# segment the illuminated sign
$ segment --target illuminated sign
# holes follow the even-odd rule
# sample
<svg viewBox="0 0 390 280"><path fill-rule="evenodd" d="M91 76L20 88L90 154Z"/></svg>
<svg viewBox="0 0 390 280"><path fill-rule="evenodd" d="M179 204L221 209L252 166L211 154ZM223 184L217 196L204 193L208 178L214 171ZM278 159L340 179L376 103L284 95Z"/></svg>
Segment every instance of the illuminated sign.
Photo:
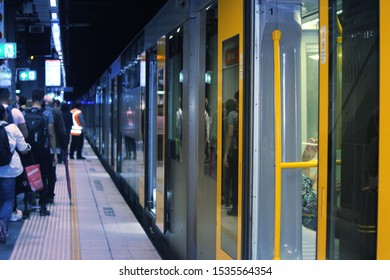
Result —
<svg viewBox="0 0 390 280"><path fill-rule="evenodd" d="M48 86L61 86L61 67L60 60L46 60L45 63L45 85Z"/></svg>
<svg viewBox="0 0 390 280"><path fill-rule="evenodd" d="M0 43L0 59L12 59L16 58L17 52L17 50L16 43Z"/></svg>
<svg viewBox="0 0 390 280"><path fill-rule="evenodd" d="M20 71L18 77L19 77L19 81L35 81L37 78L37 72L34 70L22 70L24 71Z"/></svg>

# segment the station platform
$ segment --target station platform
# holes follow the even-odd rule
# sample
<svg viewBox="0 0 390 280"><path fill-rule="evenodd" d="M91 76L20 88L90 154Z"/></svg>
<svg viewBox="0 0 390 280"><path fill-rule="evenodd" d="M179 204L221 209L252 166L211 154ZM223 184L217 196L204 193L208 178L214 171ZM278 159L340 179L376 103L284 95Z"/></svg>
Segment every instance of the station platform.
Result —
<svg viewBox="0 0 390 280"><path fill-rule="evenodd" d="M48 204L48 208L51 212L51 216L41 217L38 211L31 212L29 218L9 223L9 237L5 244L0 244L0 260L161 260L160 256L119 192L92 149L86 140L83 152L86 160L69 160L69 166L71 181L71 200L68 195L65 168L64 164L57 164L57 179L54 203ZM23 195L18 195L18 209L23 210L24 206L22 201Z"/></svg>

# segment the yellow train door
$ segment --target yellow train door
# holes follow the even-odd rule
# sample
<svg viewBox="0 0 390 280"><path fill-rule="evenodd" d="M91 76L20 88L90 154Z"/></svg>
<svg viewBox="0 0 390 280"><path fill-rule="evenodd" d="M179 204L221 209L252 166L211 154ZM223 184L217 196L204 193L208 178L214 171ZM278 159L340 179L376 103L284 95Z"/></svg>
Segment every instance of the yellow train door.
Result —
<svg viewBox="0 0 390 280"><path fill-rule="evenodd" d="M243 74L243 0L224 0L218 2L218 77L220 77L218 81L218 140L218 146L217 195L217 219L216 254L217 259L241 259L241 233L242 221L241 217L242 177L242 124Z"/></svg>

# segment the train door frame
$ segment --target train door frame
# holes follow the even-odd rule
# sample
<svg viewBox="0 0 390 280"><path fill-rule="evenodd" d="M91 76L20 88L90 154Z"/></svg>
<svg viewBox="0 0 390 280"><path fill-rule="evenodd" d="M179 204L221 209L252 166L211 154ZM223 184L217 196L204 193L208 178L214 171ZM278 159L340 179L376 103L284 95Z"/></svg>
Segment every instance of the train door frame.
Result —
<svg viewBox="0 0 390 280"><path fill-rule="evenodd" d="M148 110L147 118L148 120L148 129L147 131L148 135L147 140L148 138L147 144L148 158L146 170L147 174L148 189L146 191L146 205L154 218L154 223L156 219L156 203L155 199L156 179L156 140L157 142L155 134L157 127L156 99L155 93L157 91L157 44L147 50L146 54L147 60L147 65L146 69L147 73L147 102L146 107ZM162 233L163 229L159 228ZM151 55L153 57L151 60Z"/></svg>
<svg viewBox="0 0 390 280"><path fill-rule="evenodd" d="M387 109L390 107L390 99L387 93L390 93L390 83L388 83L390 60L390 39L388 35L390 23L390 2L386 0L380 0L379 4L380 10L379 22L380 40L380 75L379 79L380 83L380 100L379 105L380 110L379 145L379 176L378 215L377 252L377 259L387 260L390 259L390 238L390 225L388 218L390 215L390 207L388 201L390 201L390 192L389 183L390 177L388 170L388 158L390 158L390 148L388 144L389 134L388 126L381 124L387 124L390 120L390 110Z"/></svg>
<svg viewBox="0 0 390 280"><path fill-rule="evenodd" d="M318 219L317 242L317 259L326 259L326 241L327 235L326 231L327 209L328 173L328 138L329 116L328 110L329 102L329 53L329 46L328 37L329 25L328 0L319 0L319 33L320 37L319 48L320 61L319 72L319 120L318 155L319 153L318 162Z"/></svg>

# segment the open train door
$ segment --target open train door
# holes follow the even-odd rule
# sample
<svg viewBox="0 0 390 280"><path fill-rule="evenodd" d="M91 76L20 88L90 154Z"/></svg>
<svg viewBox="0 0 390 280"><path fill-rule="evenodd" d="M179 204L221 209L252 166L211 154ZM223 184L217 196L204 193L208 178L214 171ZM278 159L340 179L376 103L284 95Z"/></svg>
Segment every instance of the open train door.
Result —
<svg viewBox="0 0 390 280"><path fill-rule="evenodd" d="M217 259L241 259L241 245L242 209L241 205L242 189L242 150L243 96L245 93L243 91L243 0L220 0L218 3L218 77L220 77L218 81L218 138L222 141L218 141L217 152L218 167L217 172L217 219L216 254Z"/></svg>
<svg viewBox="0 0 390 280"><path fill-rule="evenodd" d="M352 1L342 0L320 0L319 45L320 84L319 89L319 123L318 222L317 259L390 259L388 234L390 230L388 221L389 209L388 166L386 162L389 152L387 143L389 111L388 84L388 57L389 46L388 33L390 24L387 16L390 8L388 1L380 0L373 1L361 0Z"/></svg>

